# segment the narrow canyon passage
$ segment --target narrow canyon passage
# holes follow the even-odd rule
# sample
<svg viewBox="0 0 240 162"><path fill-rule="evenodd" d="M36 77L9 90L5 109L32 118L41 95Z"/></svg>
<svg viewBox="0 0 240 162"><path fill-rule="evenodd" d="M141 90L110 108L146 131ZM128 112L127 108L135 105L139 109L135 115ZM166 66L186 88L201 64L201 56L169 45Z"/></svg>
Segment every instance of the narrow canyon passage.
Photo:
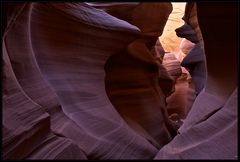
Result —
<svg viewBox="0 0 240 162"><path fill-rule="evenodd" d="M181 64L183 60L193 47L196 44L185 38L177 36L177 32L176 29L184 25L184 20L182 19L184 15L186 3L184 2L172 2L173 9L164 28L163 34L158 38L165 52L162 63L165 68L166 68L168 73L172 76L175 82L174 91L171 95L167 97L167 108L169 115L176 114L182 119L185 119L196 97L194 83L188 70L184 67Z"/></svg>

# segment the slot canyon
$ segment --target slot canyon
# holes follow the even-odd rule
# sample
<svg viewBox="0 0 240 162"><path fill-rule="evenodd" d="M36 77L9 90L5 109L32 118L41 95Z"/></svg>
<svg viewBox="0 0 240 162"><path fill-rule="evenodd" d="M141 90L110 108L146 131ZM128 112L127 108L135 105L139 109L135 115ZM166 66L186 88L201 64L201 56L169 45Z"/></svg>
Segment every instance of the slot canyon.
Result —
<svg viewBox="0 0 240 162"><path fill-rule="evenodd" d="M214 2L19 2L3 1L1 6L2 28L2 146L1 160L141 160L190 159L215 160L238 159L238 43L238 1Z"/></svg>

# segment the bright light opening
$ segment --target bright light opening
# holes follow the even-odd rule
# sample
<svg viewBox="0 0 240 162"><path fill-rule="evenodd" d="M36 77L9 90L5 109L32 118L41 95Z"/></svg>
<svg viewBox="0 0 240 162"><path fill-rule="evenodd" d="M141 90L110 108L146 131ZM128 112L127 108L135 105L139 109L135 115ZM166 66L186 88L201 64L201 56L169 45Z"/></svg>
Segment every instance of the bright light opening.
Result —
<svg viewBox="0 0 240 162"><path fill-rule="evenodd" d="M168 20L164 28L163 34L161 35L160 40L161 43L166 53L167 52L174 53L174 54L179 52L179 47L182 40L182 38L180 38L176 35L175 30L177 28L183 25L184 23L185 22L181 19L184 15L186 2L172 2L173 8L172 12L169 16Z"/></svg>

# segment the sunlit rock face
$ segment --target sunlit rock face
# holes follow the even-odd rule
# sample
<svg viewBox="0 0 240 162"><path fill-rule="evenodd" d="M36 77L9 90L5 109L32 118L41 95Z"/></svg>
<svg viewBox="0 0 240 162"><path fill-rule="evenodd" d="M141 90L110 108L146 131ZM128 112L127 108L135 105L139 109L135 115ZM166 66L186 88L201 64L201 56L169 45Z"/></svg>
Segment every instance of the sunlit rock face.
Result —
<svg viewBox="0 0 240 162"><path fill-rule="evenodd" d="M200 3L188 3L183 20L193 28L201 49L205 51L208 76L205 87L198 95L192 106L188 97L196 91L186 91L191 84L186 83L192 78L187 71L183 70L180 65L197 42L180 42L179 49L183 55L175 55L167 50L158 38L162 36L170 14L174 9L170 2L142 3L134 2L106 3L19 3L4 3L3 15L5 19L3 26L2 54L3 70L2 80L3 86L2 131L2 156L4 160L15 159L76 159L81 160L88 159L92 160L121 159L237 159L237 102L236 61L236 36L237 30L235 21L236 5L232 3L225 3L217 5ZM179 120L179 116L185 119L182 126ZM169 111L173 114L169 120ZM229 31L220 35L223 30ZM216 54L219 59L216 63Z"/></svg>

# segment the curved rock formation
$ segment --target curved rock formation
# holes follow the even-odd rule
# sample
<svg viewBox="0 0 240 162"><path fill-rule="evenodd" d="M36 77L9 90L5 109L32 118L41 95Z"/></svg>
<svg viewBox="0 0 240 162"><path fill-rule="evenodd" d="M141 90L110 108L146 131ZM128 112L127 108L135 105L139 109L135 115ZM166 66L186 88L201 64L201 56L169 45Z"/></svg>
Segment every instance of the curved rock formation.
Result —
<svg viewBox="0 0 240 162"><path fill-rule="evenodd" d="M237 59L236 49L237 45L235 17L237 10L234 3L221 3L217 5L209 3L188 3L184 19L195 31L201 47L206 54L207 72L207 80L205 88L200 92L182 126L178 130L180 134L176 135L176 127L168 117L166 99L174 90L175 79L162 64L164 50L158 45L162 51L156 51L156 42L162 32L172 8L171 3L123 3L37 3L14 3L8 2L3 14L4 15L2 49L3 59L3 107L2 111L3 117L2 123L3 131L2 144L4 160L35 159L176 159L236 159L237 151L237 64L232 63ZM229 32L219 34L223 29ZM218 54L218 61L214 61Z"/></svg>
<svg viewBox="0 0 240 162"><path fill-rule="evenodd" d="M82 3L64 3L56 4L48 3L44 4L34 3L30 4L25 4L12 19L12 23L8 25L4 37L5 55L9 57L9 62L5 64L13 68L12 78L23 92L22 96L27 96L21 102L15 99L13 92L8 77L4 83L5 90L4 91L10 99L15 100L18 104L27 102L29 100L38 106L34 109L29 106L18 106L21 111L17 109L13 110L9 104L15 105L4 98L5 103L3 114L4 131L4 159L36 159L45 158L49 159L60 158L68 158L72 159L87 158L91 159L152 158L158 150L153 146L143 137L134 132L121 118L110 102L105 92L104 79L104 68L105 62L110 55L123 51L129 43L138 37L139 33L139 29L127 23ZM40 154L41 150L51 149L51 140L46 141L48 136L53 133L56 137L68 138L68 144L55 143L59 148L45 157L44 153ZM32 138L32 142L27 145L23 148L26 131L30 131L28 136ZM32 131L42 129L42 134L36 134L40 137L36 139ZM10 119L14 121L18 121L19 126L19 130L12 129L10 125L18 126L16 123L12 123ZM33 129L22 122L26 120L31 126L35 122ZM76 146L69 148L72 140ZM12 137L12 142L7 142L8 137ZM62 154L61 149L65 150L67 154ZM44 144L38 147L35 143ZM13 143L15 141L24 141L20 143ZM30 117L24 120L25 115ZM68 151L73 157L67 155ZM10 112L17 115L14 117ZM92 42L99 43L94 45ZM6 75L8 74L4 67ZM20 140L24 134L23 140ZM95 41L100 39L103 41ZM43 124L39 123L43 120Z"/></svg>
<svg viewBox="0 0 240 162"><path fill-rule="evenodd" d="M4 144L3 155L4 159L87 159L152 159L159 148L168 142L171 138L169 130L171 126L164 111L164 96L159 96L158 82L153 82L158 78L157 63L148 48L153 48L155 42L161 31L154 32L156 28L146 28L141 35L139 28L84 3L24 3L17 10L13 9L12 16L8 20L3 39L5 61L4 72L4 102L3 109ZM132 124L122 118L112 105L106 94L105 87L105 73L104 69L105 63L111 55L124 56L128 53L132 55L133 60L140 60L140 65L149 66L151 71L145 73L151 78L143 78L151 89L148 101L153 101L153 109L147 117L140 121L141 125L136 127L137 131L132 129ZM136 6L140 8L133 13L134 21L140 28L145 29L145 25L138 16L139 10L144 10L152 6L148 4L143 4ZM17 86L20 92L17 101L13 90L14 84ZM149 104L140 111L144 117ZM13 110L12 106L22 103L26 105L19 106ZM143 55L139 54L139 48L146 51ZM156 24L164 26L166 19ZM9 68L12 69L11 76L7 77ZM138 66L139 72L145 69ZM155 122L150 119L155 115ZM137 121L133 117L133 124ZM158 125L161 129L154 129ZM139 105L146 106L145 102ZM155 79L151 76L153 71ZM14 83L10 84L11 78ZM11 122L11 119L18 122ZM20 128L15 130L15 126ZM159 10L160 5L155 11Z"/></svg>
<svg viewBox="0 0 240 162"><path fill-rule="evenodd" d="M119 12L122 8L118 5L109 7L105 6L104 9L110 14L120 18L124 17L125 20L138 27L141 31L141 37L130 44L126 52L115 55L110 58L105 66L106 72L106 90L110 99L114 106L125 120L129 123L134 130L145 136L158 148L160 148L170 141L171 137L175 133L168 118L167 111L166 113L165 98L166 88L161 84L162 78L170 79L164 76L160 68L163 68L161 64L157 64L157 58L153 52L154 46L159 37L162 33L164 25L166 24L167 18L170 13L172 8L170 3L140 3L134 7L130 6L128 10L129 14L128 15L124 12ZM154 129L159 126L162 129Z"/></svg>
<svg viewBox="0 0 240 162"><path fill-rule="evenodd" d="M196 34L192 28L191 27L191 26L186 23L184 25L179 28L176 29L176 32L178 36L185 38L195 44L192 48L190 44L190 48L189 50L186 54L186 58L185 56L180 65L188 69L190 73L194 83L195 87L196 95L198 95L205 86L206 82L206 65L205 56L204 52L201 47ZM185 47L187 44L188 43L185 43Z"/></svg>
<svg viewBox="0 0 240 162"><path fill-rule="evenodd" d="M237 79L237 35L236 37L237 29L236 19L237 17L237 11L236 3L231 2L209 3L189 3L186 8L185 21L192 26L206 54L207 74L208 72L206 86L196 99L187 117L182 126L179 130L180 134L175 137L172 141L161 149L156 156L155 159L237 159L237 94L238 90Z"/></svg>

